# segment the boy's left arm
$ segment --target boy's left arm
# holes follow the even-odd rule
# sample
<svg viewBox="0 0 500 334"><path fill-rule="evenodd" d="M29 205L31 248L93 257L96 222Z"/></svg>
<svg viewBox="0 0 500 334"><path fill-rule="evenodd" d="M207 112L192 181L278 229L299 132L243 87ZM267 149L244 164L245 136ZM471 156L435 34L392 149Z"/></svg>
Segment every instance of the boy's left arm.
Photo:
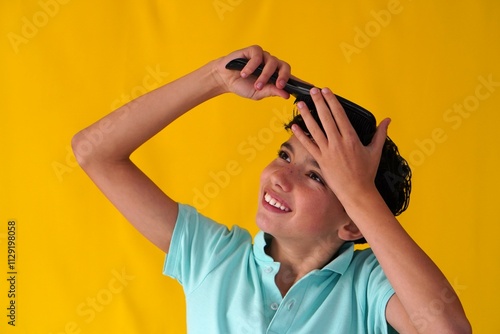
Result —
<svg viewBox="0 0 500 334"><path fill-rule="evenodd" d="M299 110L312 136L313 141L296 126L292 126L292 131L319 164L324 178L343 205L348 215L360 230L372 249L395 292L388 303L386 310L387 321L400 333L471 333L471 328L458 297L444 275L434 263L406 232L389 209L375 186L374 181L387 131L389 119L382 121L370 145L364 147L359 140L342 107L330 90L313 88L311 94L326 135L321 130L304 103L298 103ZM437 303L440 303L440 314L433 313L428 316L426 311Z"/></svg>
<svg viewBox="0 0 500 334"><path fill-rule="evenodd" d="M346 209L351 218L356 224L368 242L393 288L395 293L388 302L386 310L386 319L399 333L470 333L471 329L459 299L454 290L443 274L436 265L408 234L392 214L376 189L373 193L361 195L358 200L353 201ZM434 308L439 304L439 314L428 310Z"/></svg>

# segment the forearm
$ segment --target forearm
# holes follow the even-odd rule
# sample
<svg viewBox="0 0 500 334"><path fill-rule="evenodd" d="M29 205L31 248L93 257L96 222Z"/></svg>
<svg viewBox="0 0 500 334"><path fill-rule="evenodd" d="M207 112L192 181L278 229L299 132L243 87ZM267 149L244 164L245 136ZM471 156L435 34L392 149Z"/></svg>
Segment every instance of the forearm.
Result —
<svg viewBox="0 0 500 334"><path fill-rule="evenodd" d="M130 102L78 133L73 139L73 145L76 157L83 166L90 161L117 161L127 159L133 151L187 111L209 99L223 93L221 86L213 76L211 62L199 69ZM99 136L99 141L92 140L93 136Z"/></svg>
<svg viewBox="0 0 500 334"><path fill-rule="evenodd" d="M361 231L375 254L403 307L419 333L459 333L468 332L469 325L458 297L444 275L434 263L406 232L387 207L376 190L370 194L365 194L352 201L343 201L349 215ZM436 307L437 303L442 311L439 315L429 314L429 308Z"/></svg>

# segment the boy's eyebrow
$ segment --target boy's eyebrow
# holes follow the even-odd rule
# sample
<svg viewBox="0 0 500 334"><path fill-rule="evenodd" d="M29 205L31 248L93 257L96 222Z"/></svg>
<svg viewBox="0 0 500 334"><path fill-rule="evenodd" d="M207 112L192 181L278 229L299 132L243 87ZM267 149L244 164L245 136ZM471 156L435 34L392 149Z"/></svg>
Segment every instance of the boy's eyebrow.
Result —
<svg viewBox="0 0 500 334"><path fill-rule="evenodd" d="M292 145L288 142L285 142L281 144L282 149L284 147L290 151L292 152L290 153L294 153L294 149Z"/></svg>
<svg viewBox="0 0 500 334"><path fill-rule="evenodd" d="M319 164L316 160L311 157L312 158L308 158L306 161L311 164L316 168L319 170L321 170L321 168ZM289 142L285 142L281 144L282 149L283 147L290 151L293 155L294 151L293 144L292 146Z"/></svg>

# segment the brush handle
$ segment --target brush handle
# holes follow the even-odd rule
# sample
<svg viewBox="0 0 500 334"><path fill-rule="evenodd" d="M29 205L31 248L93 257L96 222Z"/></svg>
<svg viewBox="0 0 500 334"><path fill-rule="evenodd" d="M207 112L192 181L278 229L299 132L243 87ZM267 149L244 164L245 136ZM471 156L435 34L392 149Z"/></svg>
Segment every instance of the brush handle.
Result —
<svg viewBox="0 0 500 334"><path fill-rule="evenodd" d="M289 79L285 85L284 90L294 96L303 95L310 95L309 90L315 86L308 84L293 79ZM233 60L232 60L226 65L226 69L237 70L241 71L247 64L248 60L243 58L238 58ZM261 75L263 68L261 64L252 74L252 75L257 77ZM278 73L276 72L270 77L269 82L275 84L278 77Z"/></svg>
<svg viewBox="0 0 500 334"><path fill-rule="evenodd" d="M368 146L376 130L376 120L373 114L364 108L351 101L336 94L335 95L337 99L344 109L348 118L356 131L363 144ZM289 79L284 88L285 91L294 96L299 100L305 101L309 109L315 109L314 104L310 95L310 89L315 86L303 82L292 79ZM245 66L249 60L242 58L237 58L226 63L226 69L233 70L237 70L241 71ZM264 66L261 65L251 74L257 77L262 73L263 67ZM268 81L275 84L278 76L278 72L275 72Z"/></svg>
<svg viewBox="0 0 500 334"><path fill-rule="evenodd" d="M296 80L290 78L283 89L290 94L296 97L301 96L310 96L310 89L315 86ZM373 115L367 110L351 101L336 94L335 95L340 102L345 108L346 106L350 109L354 109L357 110L365 117L371 121L375 121ZM248 60L244 58L237 58L232 60L226 64L226 69L235 70L241 71L247 64ZM263 67L261 64L255 71L251 74L257 77L262 73ZM278 75L277 71L270 77L269 82L276 84Z"/></svg>

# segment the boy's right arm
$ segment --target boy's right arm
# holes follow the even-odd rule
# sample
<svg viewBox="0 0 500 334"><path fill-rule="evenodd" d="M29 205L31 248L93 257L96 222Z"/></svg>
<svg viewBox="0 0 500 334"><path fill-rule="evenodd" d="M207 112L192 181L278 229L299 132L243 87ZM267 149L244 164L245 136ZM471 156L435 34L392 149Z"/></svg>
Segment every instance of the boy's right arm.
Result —
<svg viewBox="0 0 500 334"><path fill-rule="evenodd" d="M288 94L281 89L289 78L290 67L256 46L236 51L225 57L214 61L187 75L130 102L75 135L72 142L73 151L80 165L102 192L136 229L164 252L168 252L171 238L177 217L178 205L147 177L129 158L132 152L177 118L194 107L213 97L228 92L232 92L247 98L258 99L274 95L289 98ZM246 67L240 72L225 70L224 65L230 60L239 57L250 59ZM258 79L247 78L260 63L265 63L264 71ZM88 139L88 134L99 132L103 139L99 145L93 145ZM265 84L274 71L279 71L278 85ZM261 88L259 83L265 83Z"/></svg>

